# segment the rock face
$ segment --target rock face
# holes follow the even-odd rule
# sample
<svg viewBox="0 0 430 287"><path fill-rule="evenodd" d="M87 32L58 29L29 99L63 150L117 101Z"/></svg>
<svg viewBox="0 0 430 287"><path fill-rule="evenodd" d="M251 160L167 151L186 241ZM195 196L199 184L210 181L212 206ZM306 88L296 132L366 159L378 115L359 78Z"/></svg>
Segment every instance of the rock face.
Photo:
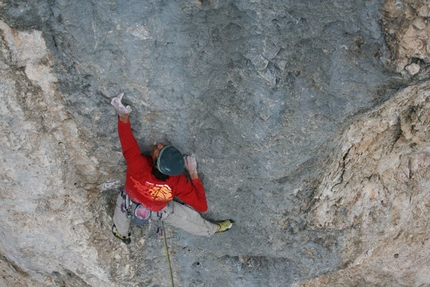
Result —
<svg viewBox="0 0 430 287"><path fill-rule="evenodd" d="M329 172L325 175L315 194L316 202L310 215L315 226L326 229L343 230L345 239L342 259L346 268L340 271L298 286L383 286L427 286L430 282L428 268L430 261L430 243L428 239L428 226L430 195L430 81L422 84L410 87L402 91L380 108L370 113L349 127L339 140L338 152L332 165L328 167Z"/></svg>
<svg viewBox="0 0 430 287"><path fill-rule="evenodd" d="M0 28L3 33L1 67L1 87L2 115L1 124L5 135L1 138L3 171L1 194L2 239L1 252L7 257L4 262L12 261L22 273L27 273L43 284L53 284L52 277L48 278L42 273L49 272L55 279L55 270L61 269L84 270L89 273L99 274L106 273L97 264L98 257L96 249L92 246L91 230L83 224L94 217L88 206L88 194L82 191L98 184L97 159L89 155L85 149L85 144L80 137L76 122L71 118L55 88L56 78L52 72L50 58L40 31L20 32L11 29L4 22L0 22ZM99 282L86 279L90 283Z"/></svg>
<svg viewBox="0 0 430 287"><path fill-rule="evenodd" d="M155 238L155 222L145 229L132 228L132 244L126 246L110 234L114 200L123 184L125 167L116 133L116 117L108 99L124 90L126 102L133 107L132 124L143 151L147 152L154 141L172 142L185 153L195 153L206 189L210 210L204 216L210 219L233 218L236 222L232 231L209 238L196 237L166 226L175 286L312 286L316 285L347 286L418 286L430 284L428 243L429 169L429 140L428 23L428 3L424 1L336 1L329 3L305 1L125 1L4 1L0 2L0 61L2 182L0 192L0 267L4 276L0 278L0 286L171 286L162 240Z"/></svg>
<svg viewBox="0 0 430 287"><path fill-rule="evenodd" d="M428 66L430 62L430 47L429 42L430 38L430 25L428 22L430 15L430 1L426 0L420 1L403 1L387 0L384 5L384 13L383 26L386 33L386 40L390 48L392 54L390 62L398 72L408 73L413 76L417 74L420 70L420 64L424 63Z"/></svg>

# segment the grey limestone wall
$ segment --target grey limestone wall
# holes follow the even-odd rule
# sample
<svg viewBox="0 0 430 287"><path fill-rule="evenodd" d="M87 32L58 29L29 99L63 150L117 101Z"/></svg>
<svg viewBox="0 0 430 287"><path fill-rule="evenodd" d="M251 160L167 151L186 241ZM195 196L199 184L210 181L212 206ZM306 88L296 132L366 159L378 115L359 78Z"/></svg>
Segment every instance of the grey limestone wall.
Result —
<svg viewBox="0 0 430 287"><path fill-rule="evenodd" d="M169 286L162 244L153 237L153 230L133 230L133 243L127 248L109 236L113 201L124 179L125 166L116 133L116 116L108 100L121 91L125 93L125 102L133 107L131 119L135 135L145 153L155 141L171 142L185 153L195 153L207 193L210 210L204 216L210 219L233 218L236 222L234 228L227 233L209 239L193 237L181 231L168 229L176 281L181 286L284 286L342 268L342 230L315 230L306 219L322 173L330 162L332 149L338 144L332 141L358 116L384 103L395 91L412 81L387 68L386 63L392 56L385 44L381 18L382 0L360 1L127 1L99 0L95 1L33 0L28 1L2 1L0 7L4 43L9 43L7 35L40 31L48 56L38 58L36 70L46 77L38 67L49 67L52 79L46 83L32 75L28 62L20 63L3 48L8 77L21 71L23 78L13 80L9 85L17 85L28 77L39 93L51 95L43 100L48 106L54 99L65 115L59 118L44 116L43 107L34 108L41 118L30 119L36 122L53 120L62 125L67 121L72 122L76 150L83 150L82 161L77 161L72 152L67 155L76 170L59 161L56 166L72 179L64 182L65 192L74 184L77 198L85 197L85 242L95 250L98 271L79 271L69 266L34 271L54 279L52 284L83 281L90 285L103 283L107 286ZM69 129L66 125L63 141L67 142ZM22 110L31 110L34 105L26 105ZM29 95L24 93L21 102ZM73 214L73 204L68 211Z"/></svg>

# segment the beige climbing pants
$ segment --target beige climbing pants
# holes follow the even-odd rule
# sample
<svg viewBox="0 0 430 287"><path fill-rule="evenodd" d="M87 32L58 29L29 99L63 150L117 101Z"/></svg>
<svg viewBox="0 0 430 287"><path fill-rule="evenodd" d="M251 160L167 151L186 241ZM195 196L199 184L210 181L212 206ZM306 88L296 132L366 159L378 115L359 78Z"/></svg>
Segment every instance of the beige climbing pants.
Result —
<svg viewBox="0 0 430 287"><path fill-rule="evenodd" d="M165 208L158 212L152 212L151 219L155 221L158 220L158 215L161 215L161 220L168 224L181 229L191 234L201 236L212 236L217 231L218 225L211 222L205 219L195 210L187 206L171 200ZM127 217L127 212L123 204L123 198L120 192L117 198L113 221L119 233L124 236L128 235L131 222L131 217ZM135 203L133 203L132 210L135 208Z"/></svg>

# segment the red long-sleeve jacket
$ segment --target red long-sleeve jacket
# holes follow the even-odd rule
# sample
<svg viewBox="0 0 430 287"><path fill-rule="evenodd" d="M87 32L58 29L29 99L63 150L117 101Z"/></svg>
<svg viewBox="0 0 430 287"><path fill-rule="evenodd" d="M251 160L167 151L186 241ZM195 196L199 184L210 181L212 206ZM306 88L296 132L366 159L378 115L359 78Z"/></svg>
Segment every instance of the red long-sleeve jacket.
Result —
<svg viewBox="0 0 430 287"><path fill-rule="evenodd" d="M130 122L123 122L118 119L118 131L124 157L127 163L127 167L125 189L129 197L134 201L142 204L148 209L156 212L162 209L175 197L194 208L197 212L205 212L208 208L204 188L200 179L195 179L190 182L183 174L176 176L171 176L165 181L158 180L151 172L153 164L151 157L143 156L136 140L132 132Z"/></svg>

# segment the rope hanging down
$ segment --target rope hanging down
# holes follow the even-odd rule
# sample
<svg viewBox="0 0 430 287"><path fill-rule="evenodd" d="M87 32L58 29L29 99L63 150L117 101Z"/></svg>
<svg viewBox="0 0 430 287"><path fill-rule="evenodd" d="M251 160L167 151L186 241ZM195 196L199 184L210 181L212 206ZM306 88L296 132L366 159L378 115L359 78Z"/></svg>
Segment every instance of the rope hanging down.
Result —
<svg viewBox="0 0 430 287"><path fill-rule="evenodd" d="M161 221L162 225L162 227L163 231L164 231L162 235L164 239L164 246L166 254L167 261L169 269L171 282L171 286L174 287L174 282L173 273L171 265L170 257L169 255L167 242L167 238L164 225L164 221Z"/></svg>

